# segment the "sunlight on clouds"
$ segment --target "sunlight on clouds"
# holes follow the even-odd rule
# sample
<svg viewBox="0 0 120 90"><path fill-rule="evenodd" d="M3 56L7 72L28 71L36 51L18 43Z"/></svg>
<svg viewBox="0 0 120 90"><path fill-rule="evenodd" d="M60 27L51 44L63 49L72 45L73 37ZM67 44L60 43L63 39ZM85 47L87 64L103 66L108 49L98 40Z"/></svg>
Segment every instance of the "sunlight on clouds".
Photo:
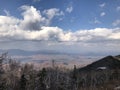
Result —
<svg viewBox="0 0 120 90"><path fill-rule="evenodd" d="M112 39L116 39L120 40L120 32L114 32L116 33L112 33L108 38Z"/></svg>

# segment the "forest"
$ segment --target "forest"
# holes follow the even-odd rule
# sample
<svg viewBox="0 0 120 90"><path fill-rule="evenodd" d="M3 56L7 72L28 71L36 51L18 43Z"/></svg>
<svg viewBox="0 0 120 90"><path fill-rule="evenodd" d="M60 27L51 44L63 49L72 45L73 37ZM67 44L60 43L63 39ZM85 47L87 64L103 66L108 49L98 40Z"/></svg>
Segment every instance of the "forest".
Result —
<svg viewBox="0 0 120 90"><path fill-rule="evenodd" d="M51 67L44 68L40 69L36 69L34 65L32 64L23 64L12 59L13 58L8 57L7 53L2 53L4 54L0 55L0 90L120 90L118 87L120 86L120 70L119 68L106 70L99 70L84 72L79 71L79 68L78 68L74 65L73 69L68 69L63 67L59 67L55 65L54 66L54 61Z"/></svg>

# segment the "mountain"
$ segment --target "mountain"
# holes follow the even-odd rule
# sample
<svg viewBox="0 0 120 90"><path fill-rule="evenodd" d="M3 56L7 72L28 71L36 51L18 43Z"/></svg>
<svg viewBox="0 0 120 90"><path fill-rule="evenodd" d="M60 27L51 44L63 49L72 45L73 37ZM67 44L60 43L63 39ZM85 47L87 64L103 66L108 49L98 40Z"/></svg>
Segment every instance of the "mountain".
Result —
<svg viewBox="0 0 120 90"><path fill-rule="evenodd" d="M90 64L84 67L79 69L81 71L91 71L101 69L113 69L120 68L120 55L116 56L108 56L101 59L92 63L93 64Z"/></svg>
<svg viewBox="0 0 120 90"><path fill-rule="evenodd" d="M118 56L114 56L119 60L120 60L120 55L116 55Z"/></svg>
<svg viewBox="0 0 120 90"><path fill-rule="evenodd" d="M31 51L24 50L16 49L12 49L4 50L0 49L0 53L8 52L10 54L8 55L14 56L12 55L23 56L28 56L42 54L48 54L46 55L52 54L56 55L57 54L66 54L64 53L59 52L52 50L45 50Z"/></svg>

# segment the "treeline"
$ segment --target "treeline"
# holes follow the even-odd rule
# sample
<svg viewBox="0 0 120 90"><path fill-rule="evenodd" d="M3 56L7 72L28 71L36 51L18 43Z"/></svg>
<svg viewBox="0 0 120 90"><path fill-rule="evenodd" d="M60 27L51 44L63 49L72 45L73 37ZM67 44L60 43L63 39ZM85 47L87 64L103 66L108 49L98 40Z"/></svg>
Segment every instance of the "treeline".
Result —
<svg viewBox="0 0 120 90"><path fill-rule="evenodd" d="M112 89L118 86L116 85L120 85L120 71L119 69L111 70L98 71L84 72L79 72L79 68L78 70L75 65L73 68L73 70L71 70L64 68L60 68L54 65L54 61L52 67L46 68L41 69L37 70L34 68L34 65L26 64L22 64L8 57L9 56L5 53L0 56L0 90L114 90Z"/></svg>

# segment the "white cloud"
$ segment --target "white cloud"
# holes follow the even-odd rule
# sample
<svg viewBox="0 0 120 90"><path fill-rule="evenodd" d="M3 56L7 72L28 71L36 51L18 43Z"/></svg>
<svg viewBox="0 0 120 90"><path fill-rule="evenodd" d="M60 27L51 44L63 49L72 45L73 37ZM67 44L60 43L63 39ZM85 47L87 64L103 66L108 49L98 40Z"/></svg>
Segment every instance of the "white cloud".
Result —
<svg viewBox="0 0 120 90"><path fill-rule="evenodd" d="M14 17L10 16L0 16L0 31L6 32L6 31L10 30L14 30L18 29L19 25L18 27L20 20Z"/></svg>
<svg viewBox="0 0 120 90"><path fill-rule="evenodd" d="M114 26L120 26L120 19L118 19L116 20L111 24Z"/></svg>
<svg viewBox="0 0 120 90"><path fill-rule="evenodd" d="M21 6L20 8L23 12L20 14L24 17L21 19L19 19L9 15L9 12L5 10L3 11L8 15L6 16L0 16L1 20L0 18L1 27L3 28L3 26L9 28L16 28L20 30L20 29L23 30L41 30L39 29L43 26L49 26L49 25L54 17L64 15L64 13L58 9L54 8L49 9L45 10L44 9L44 14L45 16L42 15L40 11L35 8L36 7L31 6L23 5L25 6ZM12 27L11 25L12 23Z"/></svg>
<svg viewBox="0 0 120 90"><path fill-rule="evenodd" d="M112 39L116 39L120 40L120 32L115 32L111 34L108 38Z"/></svg>
<svg viewBox="0 0 120 90"><path fill-rule="evenodd" d="M20 41L18 40L22 41L26 40L27 41L46 41L50 41L59 43L59 41L64 44L64 42L70 42L70 45L72 41L73 42L78 43L82 43L86 44L89 43L93 43L93 42L97 44L98 42L102 42L101 43L104 41L114 43L111 41L119 41L120 39L120 28L109 29L107 28L98 28L87 30L68 31L62 29L58 27L54 27L46 26L43 24L45 22L46 24L46 20L50 20L56 16L60 16L63 15L59 9L52 9L46 10L44 11L44 15L46 15L46 17L43 17L41 14L41 12L32 6L22 6L21 9L23 10L22 17L23 15L23 19L19 19L12 16L0 16L0 40L3 41L13 41L11 40ZM96 18L96 22L94 23L99 23ZM38 26L35 25L37 24ZM72 43L73 44L75 43Z"/></svg>
<svg viewBox="0 0 120 90"><path fill-rule="evenodd" d="M3 10L7 16L10 16L10 12L7 10L5 9Z"/></svg>
<svg viewBox="0 0 120 90"><path fill-rule="evenodd" d="M43 13L47 18L46 22L47 20L47 24L50 24L50 21L54 18L52 17L59 16L63 16L65 14L63 12L56 8L51 8L53 9L48 9L43 11Z"/></svg>
<svg viewBox="0 0 120 90"><path fill-rule="evenodd" d="M103 3L99 5L101 8L105 7L106 3Z"/></svg>
<svg viewBox="0 0 120 90"><path fill-rule="evenodd" d="M16 48L21 47L19 48L25 49L27 48L28 50L32 48L37 50L41 48L42 49L55 49L67 51L72 51L72 49L75 53L76 51L80 52L89 51L94 51L98 52L103 50L103 53L105 50L112 51L119 51L120 41L120 28L115 28L111 29L105 28L99 28L84 30L70 31L64 30L58 27L50 27L49 25L54 17L56 16L60 16L59 17L64 15L64 13L58 9L54 8L46 10L45 10L42 12L41 12L34 7L32 6L22 6L21 8L23 12L21 13L23 18L21 19L14 17L10 15L4 16L0 15L0 49L1 47L6 48L4 47L11 48ZM116 26L120 25L120 21L119 19L114 22L113 23L114 26ZM96 18L95 17L94 23L97 24L102 23ZM46 44L42 43L45 42L46 42ZM53 47L50 45L54 45Z"/></svg>
<svg viewBox="0 0 120 90"><path fill-rule="evenodd" d="M33 2L40 2L42 0L33 0Z"/></svg>
<svg viewBox="0 0 120 90"><path fill-rule="evenodd" d="M106 14L107 13L103 12L99 15L102 17L106 15Z"/></svg>
<svg viewBox="0 0 120 90"><path fill-rule="evenodd" d="M120 11L120 6L119 6L115 9L118 11Z"/></svg>
<svg viewBox="0 0 120 90"><path fill-rule="evenodd" d="M71 6L70 6L66 8L66 12L71 13L73 11L73 7Z"/></svg>
<svg viewBox="0 0 120 90"><path fill-rule="evenodd" d="M41 29L37 30L38 31L32 30L34 31L29 30L19 29L19 25L18 24L15 28L15 22L17 22L17 19L10 17L3 17L9 19L12 23L7 25L8 22L4 21L4 18L2 21L1 17L2 18L1 16L0 19L1 20L0 24L1 28L0 29L0 39L1 37L4 41L5 39L12 40L32 40L47 41L45 40L50 41L51 41L55 42L53 41L69 42L83 42L96 41L96 42L100 41L109 40L107 41L112 40L120 39L120 32L120 28L111 29L103 28L99 28L88 30L79 30L75 32L68 31L68 32L65 31L58 27L50 27L42 26ZM3 24L5 23L5 27ZM5 22L1 22L3 21Z"/></svg>
<svg viewBox="0 0 120 90"><path fill-rule="evenodd" d="M100 24L101 23L95 16L93 23L96 24Z"/></svg>
<svg viewBox="0 0 120 90"><path fill-rule="evenodd" d="M32 6L22 6L21 9L23 10L22 17L23 15L23 20L20 21L20 28L26 30L39 30L41 26L45 24L46 23L45 20L46 20L45 17L42 17L41 12Z"/></svg>
<svg viewBox="0 0 120 90"><path fill-rule="evenodd" d="M109 40L108 36L109 36L113 33L112 30L105 28L95 28L97 29L85 30L80 30L76 32L75 31L75 36L77 36L77 40L80 41L94 41L98 42L99 40L102 41L107 40L105 39ZM116 32L116 29L115 30ZM114 30L113 29L113 31L114 31Z"/></svg>

